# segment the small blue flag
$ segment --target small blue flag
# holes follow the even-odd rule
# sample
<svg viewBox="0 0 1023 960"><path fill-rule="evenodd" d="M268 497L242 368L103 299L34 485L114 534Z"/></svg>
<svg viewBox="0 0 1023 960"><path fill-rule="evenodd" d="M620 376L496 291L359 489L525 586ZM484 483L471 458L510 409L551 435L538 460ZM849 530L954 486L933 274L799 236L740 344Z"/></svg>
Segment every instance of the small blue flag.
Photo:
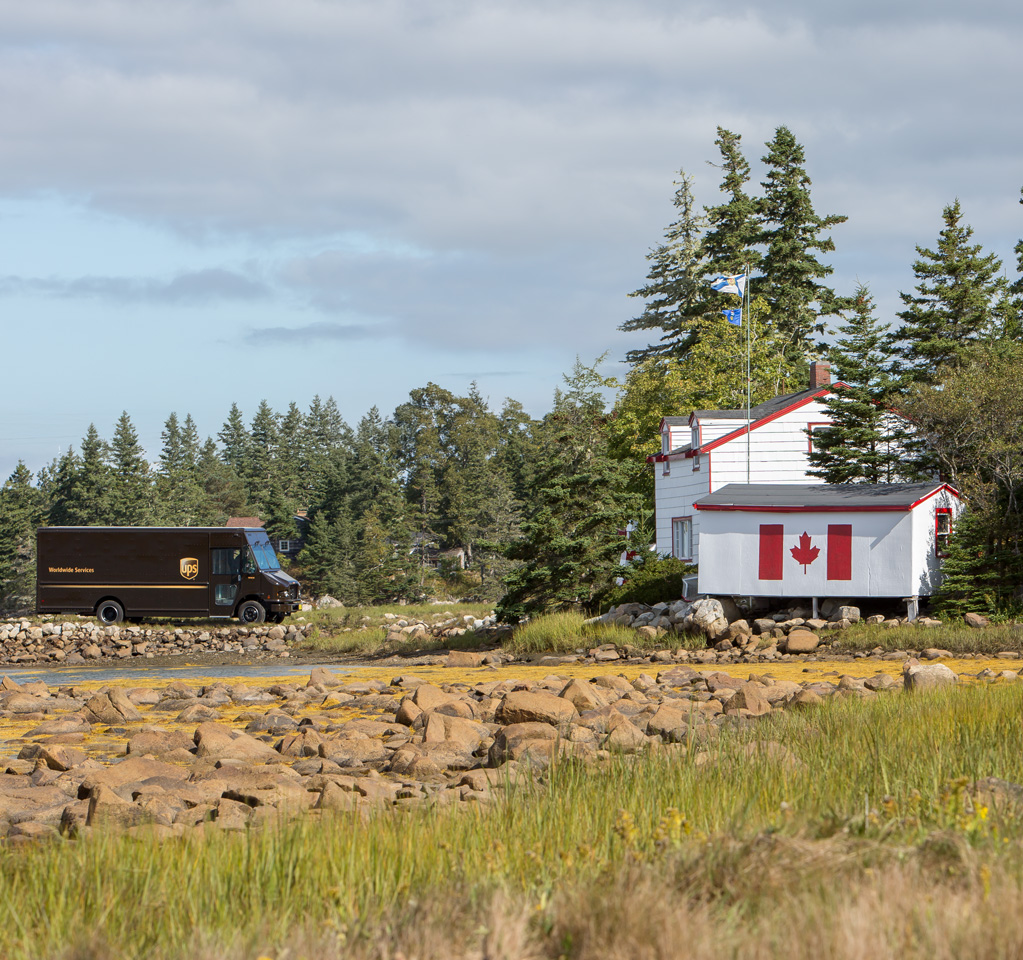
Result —
<svg viewBox="0 0 1023 960"><path fill-rule="evenodd" d="M740 296L743 295L746 279L744 274L725 276L718 277L710 284L713 289L719 292L733 294Z"/></svg>
<svg viewBox="0 0 1023 960"><path fill-rule="evenodd" d="M728 323L741 326L742 321L741 318L742 311L738 308L734 309L729 309L721 311Z"/></svg>

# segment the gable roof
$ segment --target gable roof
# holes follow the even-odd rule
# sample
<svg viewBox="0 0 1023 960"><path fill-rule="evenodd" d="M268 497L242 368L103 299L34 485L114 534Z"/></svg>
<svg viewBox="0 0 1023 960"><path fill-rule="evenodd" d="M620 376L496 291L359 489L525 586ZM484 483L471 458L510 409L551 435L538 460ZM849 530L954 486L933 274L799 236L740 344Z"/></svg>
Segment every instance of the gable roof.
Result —
<svg viewBox="0 0 1023 960"><path fill-rule="evenodd" d="M750 413L750 431L754 430L830 392L836 387L845 387L843 383L838 382L818 388L810 388L792 394L780 395L751 408ZM666 454L659 454L647 457L647 463L655 463L683 455L689 459L697 453L709 452L746 433L746 410L714 410L694 411L687 422L698 418L740 420L740 424L728 433L693 449L691 444L677 448ZM664 417L662 423L669 419Z"/></svg>
<svg viewBox="0 0 1023 960"><path fill-rule="evenodd" d="M946 491L958 499L959 492L947 484L934 481L919 483L875 484L754 484L729 483L694 503L696 510L767 512L782 513L793 512L844 512L909 511L938 493Z"/></svg>

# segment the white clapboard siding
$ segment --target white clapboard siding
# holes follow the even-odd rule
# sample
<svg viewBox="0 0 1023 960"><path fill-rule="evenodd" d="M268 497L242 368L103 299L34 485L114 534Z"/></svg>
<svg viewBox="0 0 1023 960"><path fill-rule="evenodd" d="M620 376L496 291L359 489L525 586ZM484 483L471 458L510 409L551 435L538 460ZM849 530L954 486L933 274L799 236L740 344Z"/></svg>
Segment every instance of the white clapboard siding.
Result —
<svg viewBox="0 0 1023 960"><path fill-rule="evenodd" d="M702 541L699 574L699 592L712 594L781 597L911 597L932 595L940 581L940 563L935 544L936 509L951 510L954 523L960 512L959 497L940 492L906 511L801 512L783 513L769 511L701 511ZM761 528L763 523L783 527L782 579L760 580ZM851 529L850 560L847 576L829 580L829 528L845 524ZM809 563L803 564L796 554L802 541L811 548Z"/></svg>
<svg viewBox="0 0 1023 960"><path fill-rule="evenodd" d="M670 555L672 551L672 518L693 517L693 560L698 561L702 519L692 506L696 500L728 483L747 483L747 443L744 419L703 417L699 420L702 452L699 458L699 470L694 472L695 457L680 457L671 461L666 475L663 463L655 463L656 544L659 554ZM759 426L754 423L749 436L749 481L753 483L811 483L816 481L808 475L810 442L807 430L810 425L830 423L830 416L819 400L812 400ZM689 428L672 427L672 450L689 442ZM736 435L709 452L705 448L731 433Z"/></svg>

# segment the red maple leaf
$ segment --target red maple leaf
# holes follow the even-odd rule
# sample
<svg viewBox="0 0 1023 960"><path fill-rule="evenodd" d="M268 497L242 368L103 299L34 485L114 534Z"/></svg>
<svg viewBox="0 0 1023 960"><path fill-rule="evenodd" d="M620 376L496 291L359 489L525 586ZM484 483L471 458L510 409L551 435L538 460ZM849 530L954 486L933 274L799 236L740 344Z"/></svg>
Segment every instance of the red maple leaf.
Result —
<svg viewBox="0 0 1023 960"><path fill-rule="evenodd" d="M818 556L820 551L818 547L812 546L812 538L804 531L799 540L799 546L791 548L791 553L795 560L804 566L804 574L806 574L808 565L812 563Z"/></svg>

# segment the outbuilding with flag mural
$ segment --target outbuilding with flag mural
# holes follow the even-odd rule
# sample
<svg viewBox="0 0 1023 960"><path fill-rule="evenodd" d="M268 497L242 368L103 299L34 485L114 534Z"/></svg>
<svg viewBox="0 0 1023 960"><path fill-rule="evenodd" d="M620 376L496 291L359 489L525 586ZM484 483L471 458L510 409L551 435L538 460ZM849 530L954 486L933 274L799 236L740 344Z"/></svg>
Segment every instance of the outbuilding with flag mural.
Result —
<svg viewBox="0 0 1023 960"><path fill-rule="evenodd" d="M960 493L947 484L933 481L924 483L827 485L823 484L727 484L693 503L700 516L699 592L706 594L780 598L798 597L816 601L826 597L900 598L906 601L910 618L915 618L919 599L933 594L940 581L940 564L961 508Z"/></svg>

